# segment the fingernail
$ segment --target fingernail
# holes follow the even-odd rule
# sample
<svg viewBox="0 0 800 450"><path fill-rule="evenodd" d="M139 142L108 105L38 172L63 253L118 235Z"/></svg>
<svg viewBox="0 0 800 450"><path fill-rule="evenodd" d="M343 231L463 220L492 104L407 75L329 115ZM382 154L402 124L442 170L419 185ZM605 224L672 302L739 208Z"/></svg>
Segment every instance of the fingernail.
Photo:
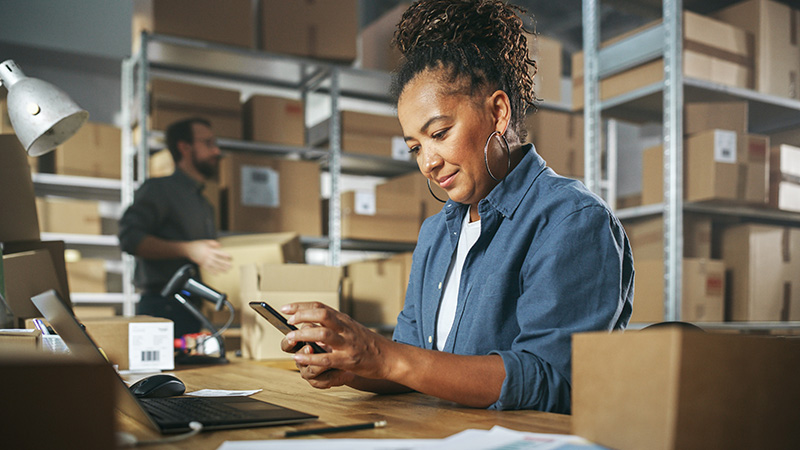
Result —
<svg viewBox="0 0 800 450"><path fill-rule="evenodd" d="M293 341L295 337L295 333L293 332L291 332L286 335L286 339L289 341Z"/></svg>
<svg viewBox="0 0 800 450"><path fill-rule="evenodd" d="M284 305L280 308L282 312L290 312L291 310L291 309L290 305Z"/></svg>

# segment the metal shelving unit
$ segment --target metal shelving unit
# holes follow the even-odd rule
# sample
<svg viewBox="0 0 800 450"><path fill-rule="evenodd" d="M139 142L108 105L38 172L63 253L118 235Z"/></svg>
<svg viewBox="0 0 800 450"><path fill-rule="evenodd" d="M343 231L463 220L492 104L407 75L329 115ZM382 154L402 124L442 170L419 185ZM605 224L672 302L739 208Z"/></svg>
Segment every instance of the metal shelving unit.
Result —
<svg viewBox="0 0 800 450"><path fill-rule="evenodd" d="M749 104L749 131L755 133L769 133L800 126L800 101L763 94L752 90L719 85L711 82L683 77L682 61L682 0L660 0L664 19L661 24L599 50L598 0L583 0L584 48L584 100L586 172L587 187L598 193L600 172L597 154L600 148L599 135L600 115L634 121L661 121L663 125L664 157L664 203L625 209L616 212L620 220L660 215L664 217L664 248L665 262L664 285L664 320L681 320L683 213L688 212L780 225L800 225L800 214L775 209L702 203L685 203L683 199L683 100L702 101L744 100ZM611 99L600 101L598 94L599 80L659 57L664 58L664 78L661 82L646 86ZM755 323L733 322L708 326L714 328L749 330L800 328L797 322L779 322ZM639 0L642 4L653 6L655 0ZM612 171L617 161L610 159L609 167ZM617 178L611 178L612 185Z"/></svg>
<svg viewBox="0 0 800 450"><path fill-rule="evenodd" d="M152 77L175 77L246 87L271 87L298 93L305 104L311 94L322 94L330 100L330 116L322 125L306 131L306 142L316 142L322 133L329 148L298 147L220 138L219 144L223 151L250 152L319 162L322 169L331 174L328 238L301 238L306 248L328 248L329 265L339 265L342 250L350 249L388 251L406 251L414 247L389 243L342 240L341 235L340 175L345 174L367 174L375 176L394 176L418 169L416 163L366 155L343 153L341 147L340 100L344 98L384 103L389 103L390 74L383 72L357 69L333 63L169 36L142 33L139 52L123 62L122 77L123 155L121 194L123 208L132 203L134 189L148 177L147 157L151 150L163 147L163 133L151 132L144 127L137 127L138 140L134 140L134 126L145 121L149 111L146 85ZM133 314L135 302L132 280L134 259L125 253L123 260L124 315Z"/></svg>

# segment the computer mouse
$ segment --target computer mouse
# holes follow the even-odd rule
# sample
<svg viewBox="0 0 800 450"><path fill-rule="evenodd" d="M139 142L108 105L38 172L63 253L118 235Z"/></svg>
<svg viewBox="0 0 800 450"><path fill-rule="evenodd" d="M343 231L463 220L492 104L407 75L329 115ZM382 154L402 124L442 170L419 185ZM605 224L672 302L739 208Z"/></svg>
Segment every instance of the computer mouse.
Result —
<svg viewBox="0 0 800 450"><path fill-rule="evenodd" d="M185 391L186 387L182 381L173 375L167 374L156 374L142 379L130 386L130 390L136 397L143 398L161 398L182 395Z"/></svg>

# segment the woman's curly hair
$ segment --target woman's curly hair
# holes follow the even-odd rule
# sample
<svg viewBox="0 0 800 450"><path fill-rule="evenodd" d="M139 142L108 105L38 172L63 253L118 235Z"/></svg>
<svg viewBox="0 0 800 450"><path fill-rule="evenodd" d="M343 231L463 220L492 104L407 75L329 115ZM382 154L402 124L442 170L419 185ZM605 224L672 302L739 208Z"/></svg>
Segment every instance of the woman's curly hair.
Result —
<svg viewBox="0 0 800 450"><path fill-rule="evenodd" d="M510 99L512 111L511 126L523 142L527 134L523 126L524 117L529 106L535 107L536 100L533 79L537 69L536 62L529 57L525 27L517 13L524 14L525 10L498 0L420 0L410 6L399 23L392 42L404 56L404 60L394 75L392 86L392 94L396 101L405 87L416 75L428 69L444 68L447 81L456 91L472 95L489 90L503 90Z"/></svg>

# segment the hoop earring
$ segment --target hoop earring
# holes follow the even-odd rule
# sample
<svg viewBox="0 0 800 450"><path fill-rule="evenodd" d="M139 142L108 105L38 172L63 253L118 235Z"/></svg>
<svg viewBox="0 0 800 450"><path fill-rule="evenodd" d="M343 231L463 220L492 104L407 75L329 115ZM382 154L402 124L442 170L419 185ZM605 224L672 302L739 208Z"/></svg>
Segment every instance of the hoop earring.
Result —
<svg viewBox="0 0 800 450"><path fill-rule="evenodd" d="M503 134L496 130L491 133L486 142L484 149L484 154L485 166L491 178L498 182L507 176L510 171L511 160L510 155L510 148L508 143L506 139ZM506 149L508 163L507 168L506 174L502 178L498 178L494 176L489 167L488 158L488 147L493 136L499 136Z"/></svg>
<svg viewBox="0 0 800 450"><path fill-rule="evenodd" d="M431 185L430 179L427 179L427 186L430 193L435 199L442 203L446 203L446 200L443 200L436 196L432 190Z"/></svg>

